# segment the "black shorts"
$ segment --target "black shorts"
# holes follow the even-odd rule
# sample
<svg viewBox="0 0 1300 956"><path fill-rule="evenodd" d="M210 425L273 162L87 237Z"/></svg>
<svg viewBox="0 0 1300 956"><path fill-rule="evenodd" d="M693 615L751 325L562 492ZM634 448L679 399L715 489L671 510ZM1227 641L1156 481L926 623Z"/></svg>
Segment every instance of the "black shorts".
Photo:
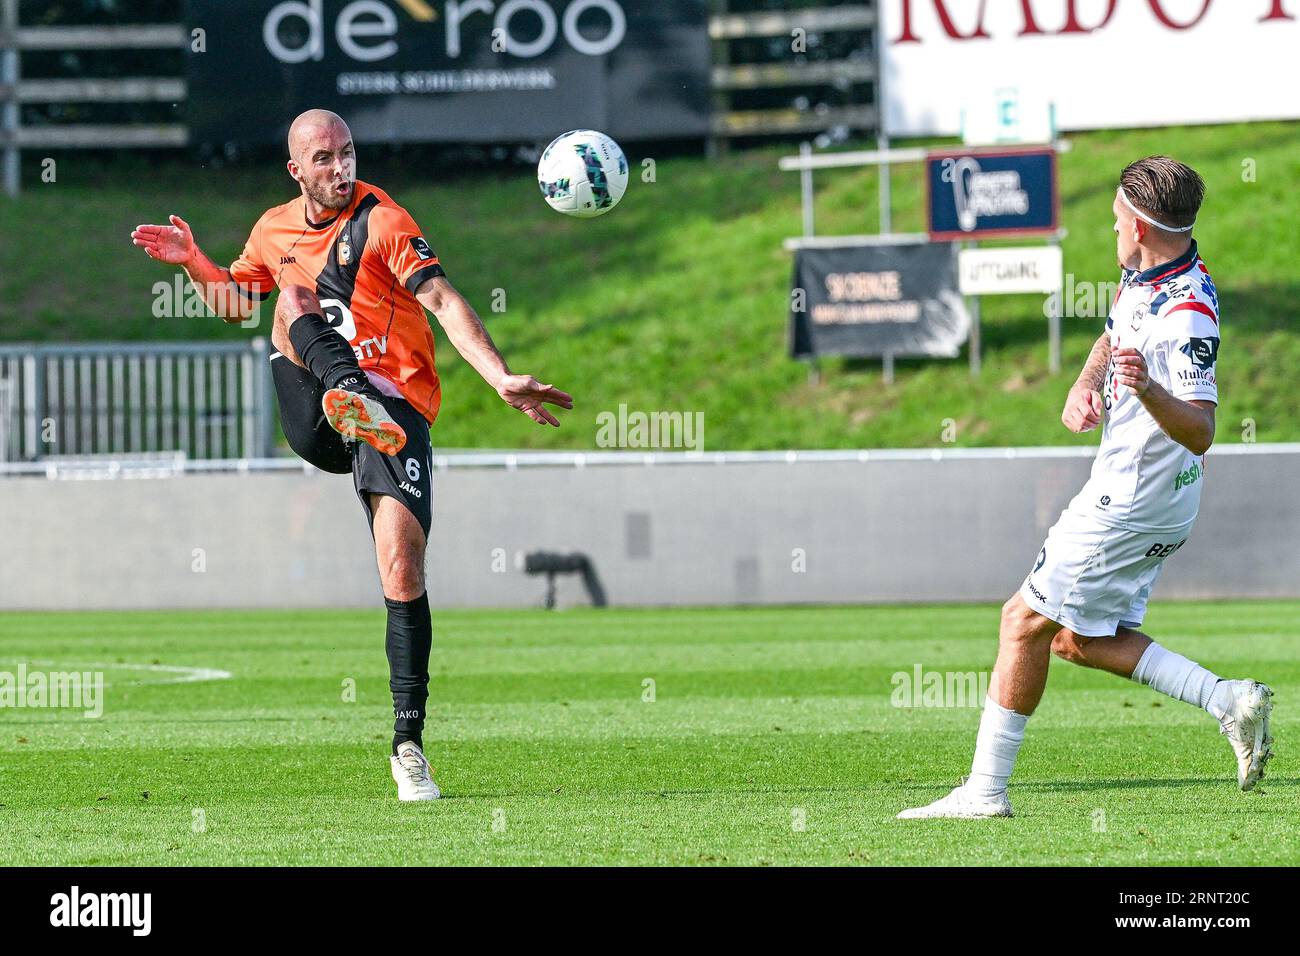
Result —
<svg viewBox="0 0 1300 956"><path fill-rule="evenodd" d="M431 528L433 505L431 438L427 420L405 400L384 395L380 397L382 404L407 433L407 443L395 456L383 454L364 442L345 440L326 420L322 406L325 385L308 372L277 353L270 359L284 435L294 452L320 470L337 474L352 473L356 491L373 529L373 514L370 509L369 494L381 494L400 500L419 522L427 538Z"/></svg>

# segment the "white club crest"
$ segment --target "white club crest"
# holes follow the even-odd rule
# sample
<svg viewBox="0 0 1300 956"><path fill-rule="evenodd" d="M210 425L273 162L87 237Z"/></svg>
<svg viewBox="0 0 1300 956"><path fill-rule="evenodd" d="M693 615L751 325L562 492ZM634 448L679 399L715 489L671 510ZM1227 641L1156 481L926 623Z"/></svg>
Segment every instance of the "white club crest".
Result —
<svg viewBox="0 0 1300 956"><path fill-rule="evenodd" d="M1131 318L1131 327L1135 332L1139 329L1143 320L1149 312L1150 306L1146 301L1138 304L1134 309Z"/></svg>

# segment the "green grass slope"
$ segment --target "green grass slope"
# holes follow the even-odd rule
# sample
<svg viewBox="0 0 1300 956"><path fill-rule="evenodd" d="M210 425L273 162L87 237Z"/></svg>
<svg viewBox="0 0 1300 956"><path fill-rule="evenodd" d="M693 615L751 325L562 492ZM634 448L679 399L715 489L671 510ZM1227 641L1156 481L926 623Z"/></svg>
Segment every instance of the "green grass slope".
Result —
<svg viewBox="0 0 1300 956"><path fill-rule="evenodd" d="M1133 683L1056 661L1012 780L1013 820L897 822L896 811L939 797L968 769L979 713L971 707L892 706L896 673L988 669L996 648L997 608L990 606L808 609L437 613L426 746L446 798L433 804L398 804L386 759L391 718L380 612L10 614L0 628L0 670L13 672L21 659L46 669L101 669L109 682L98 720L59 710L0 708L0 822L9 864L720 864L1275 865L1300 863L1293 738L1300 729L1294 603L1162 604L1147 620L1151 633L1221 673L1266 678L1276 690L1277 756L1256 792L1237 792L1233 754L1210 716ZM129 669L142 663L220 668L233 676L199 683L158 683L168 675Z"/></svg>
<svg viewBox="0 0 1300 956"><path fill-rule="evenodd" d="M656 162L654 183L635 178L621 207L600 221L570 221L547 209L527 172L445 178L397 163L368 167L362 150L360 175L385 187L419 219L455 282L483 314L511 363L573 392L578 405L560 430L541 429L504 407L439 335L445 401L434 439L439 447L594 448L600 411L703 411L706 448L937 446L946 418L956 422L956 445L1091 443L1097 435L1071 436L1058 425L1062 398L1103 322L1092 317L1064 321L1064 372L1054 376L1047 371L1047 326L1040 296L989 297L983 301L985 371L972 381L965 360L900 361L896 384L885 385L877 362L831 361L820 384L809 385L806 366L786 357L786 326L791 260L780 240L799 231L798 176L776 170L783 146L720 159L666 158ZM1079 282L1112 282L1117 278L1109 209L1117 173L1132 158L1165 151L1199 168L1209 185L1208 199L1196 235L1215 276L1223 307L1220 442L1241 441L1243 419L1253 420L1258 441L1300 439L1290 400L1292 371L1300 362L1300 337L1291 325L1300 286L1295 267L1295 222L1300 216L1300 122L1076 134L1061 162L1066 269ZM128 243L130 227L175 212L189 219L205 249L220 262L232 260L261 210L294 195L279 164L234 171L120 160L106 165L89 153L60 159L56 183L31 182L21 200L0 202L0 336L3 340L222 339L257 334L208 319L153 319L152 286L170 274ZM823 235L875 229L876 180L870 169L819 173L818 229ZM921 230L923 207L919 165L895 170L895 229ZM648 157L632 152L634 174Z"/></svg>

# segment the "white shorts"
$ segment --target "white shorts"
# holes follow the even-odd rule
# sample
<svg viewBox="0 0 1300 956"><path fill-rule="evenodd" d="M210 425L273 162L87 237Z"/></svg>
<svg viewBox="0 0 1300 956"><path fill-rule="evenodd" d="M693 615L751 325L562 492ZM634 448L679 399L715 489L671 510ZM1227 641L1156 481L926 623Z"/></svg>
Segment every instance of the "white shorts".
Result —
<svg viewBox="0 0 1300 956"><path fill-rule="evenodd" d="M1090 637L1114 636L1119 626L1137 627L1143 620L1150 592L1165 559L1186 543L1192 524L1175 531L1157 532L1131 531L1107 526L1067 510L1050 530L1034 566L1019 592L1028 607L1079 635Z"/></svg>

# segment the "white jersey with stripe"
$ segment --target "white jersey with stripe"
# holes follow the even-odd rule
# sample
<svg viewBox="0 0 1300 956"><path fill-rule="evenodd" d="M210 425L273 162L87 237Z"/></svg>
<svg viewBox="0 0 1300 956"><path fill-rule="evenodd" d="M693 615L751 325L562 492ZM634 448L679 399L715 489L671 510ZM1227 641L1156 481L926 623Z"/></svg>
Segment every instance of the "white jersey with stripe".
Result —
<svg viewBox="0 0 1300 956"><path fill-rule="evenodd" d="M1070 511L1089 516L1105 525L1137 531L1166 531L1184 529L1197 518L1206 462L1165 434L1138 398L1116 382L1113 361L1107 372L1103 394L1106 413L1101 444L1088 482L1068 506ZM1177 399L1218 402L1215 368L1220 341L1218 298L1212 279L1193 242L1186 254L1145 271L1125 270L1106 325L1112 349L1136 348L1144 355L1150 378Z"/></svg>

